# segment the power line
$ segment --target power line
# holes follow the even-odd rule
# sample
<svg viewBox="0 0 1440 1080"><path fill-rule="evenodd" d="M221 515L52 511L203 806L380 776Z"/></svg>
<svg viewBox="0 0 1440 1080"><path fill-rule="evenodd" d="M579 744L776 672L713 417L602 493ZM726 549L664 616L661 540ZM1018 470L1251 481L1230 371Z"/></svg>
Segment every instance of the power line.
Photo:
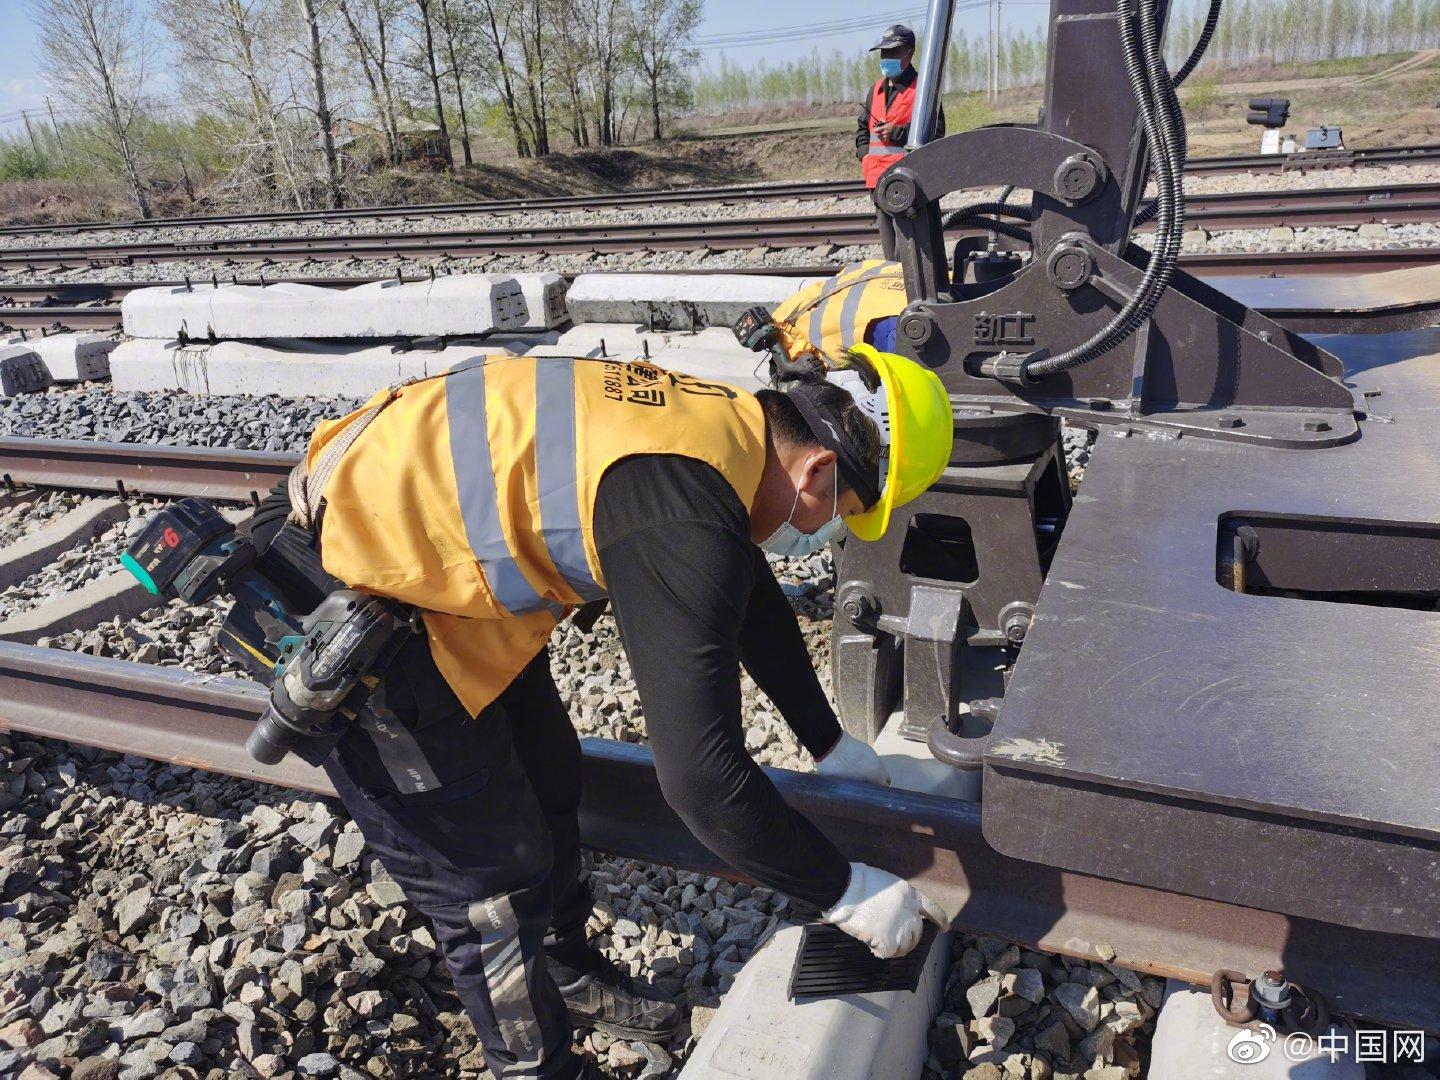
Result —
<svg viewBox="0 0 1440 1080"><path fill-rule="evenodd" d="M913 9L898 13L891 12L815 23L769 28L748 32L737 32L713 35L695 39L695 45L703 49L746 44L770 43L792 39L825 36L856 31L874 27L883 19L916 19L925 14L925 9Z"/></svg>
<svg viewBox="0 0 1440 1080"><path fill-rule="evenodd" d="M914 9L898 12L893 10L875 15L859 17L853 16L840 20L765 29L752 32L739 32L706 36L695 40L695 47L705 51L741 46L786 43L799 39L812 39L839 35L877 27L877 33L881 20L919 22L927 13L927 9ZM966 0L955 5L955 12L971 10L986 6L989 0ZM1048 0L1010 0L1014 4L1028 6L1048 6Z"/></svg>

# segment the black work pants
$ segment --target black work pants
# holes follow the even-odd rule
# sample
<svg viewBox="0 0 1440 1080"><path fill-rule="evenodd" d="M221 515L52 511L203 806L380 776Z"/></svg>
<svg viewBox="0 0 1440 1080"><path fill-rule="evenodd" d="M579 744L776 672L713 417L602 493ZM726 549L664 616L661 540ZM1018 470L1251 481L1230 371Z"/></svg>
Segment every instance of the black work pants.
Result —
<svg viewBox="0 0 1440 1080"><path fill-rule="evenodd" d="M579 880L580 745L551 677L545 651L480 715L472 720L452 694L449 706L416 705L436 695L411 692L417 681L440 680L424 642L402 654L365 711L324 763L325 771L374 852L411 901L431 921L457 991L480 1037L490 1069L498 1077L569 1077L579 1068L570 1051L571 1028L565 1003L546 967L547 950L562 960L583 949L591 899Z"/></svg>
<svg viewBox="0 0 1440 1080"><path fill-rule="evenodd" d="M547 954L574 968L586 968L585 926L593 905L579 878L580 745L549 671L548 652L542 651L491 706L472 719L439 674L424 635L411 638L393 662L358 719L323 760L323 767L372 849L415 907L431 920L456 990L477 1031L491 1070L497 1077L540 1077L565 1080L579 1073L581 1061L572 1054L568 1010L547 968ZM252 534L263 553L260 567L306 610L339 584L324 573L310 534L293 526L280 530L290 506L282 483L256 512Z"/></svg>

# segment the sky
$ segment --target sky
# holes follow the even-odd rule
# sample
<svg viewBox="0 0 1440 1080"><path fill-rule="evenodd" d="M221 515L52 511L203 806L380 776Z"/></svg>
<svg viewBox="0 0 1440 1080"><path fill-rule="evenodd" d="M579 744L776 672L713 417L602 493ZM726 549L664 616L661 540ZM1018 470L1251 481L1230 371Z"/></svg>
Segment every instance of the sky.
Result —
<svg viewBox="0 0 1440 1080"><path fill-rule="evenodd" d="M894 21L906 21L918 32L923 29L925 0L852 0L790 0L779 6L772 0L706 0L706 17L696 36L707 63L716 63L722 54L743 65L763 57L776 62L815 47L825 54L835 48L849 54L870 47L885 27ZM38 45L31 25L27 0L0 0L0 132L24 132L20 110L32 110L32 123L43 120L47 91L37 55ZM1048 5L1041 0L1004 3L1006 25L1034 27L1044 17ZM955 27L965 29L973 37L986 29L986 0L959 0L974 7L956 13ZM149 0L133 0L141 11L149 11ZM62 103L51 94L57 108Z"/></svg>

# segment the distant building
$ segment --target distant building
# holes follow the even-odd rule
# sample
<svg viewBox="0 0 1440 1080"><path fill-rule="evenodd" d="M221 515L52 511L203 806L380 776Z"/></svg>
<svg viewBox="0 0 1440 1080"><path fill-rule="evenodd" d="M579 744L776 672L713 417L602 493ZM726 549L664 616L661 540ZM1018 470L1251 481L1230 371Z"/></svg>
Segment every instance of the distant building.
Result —
<svg viewBox="0 0 1440 1080"><path fill-rule="evenodd" d="M442 166L445 159L439 124L414 118L400 117L397 122L402 162L434 167ZM364 158L376 162L383 160L385 153L385 140L383 130L374 121L343 118L335 122L332 131L337 150L342 150L347 156Z"/></svg>

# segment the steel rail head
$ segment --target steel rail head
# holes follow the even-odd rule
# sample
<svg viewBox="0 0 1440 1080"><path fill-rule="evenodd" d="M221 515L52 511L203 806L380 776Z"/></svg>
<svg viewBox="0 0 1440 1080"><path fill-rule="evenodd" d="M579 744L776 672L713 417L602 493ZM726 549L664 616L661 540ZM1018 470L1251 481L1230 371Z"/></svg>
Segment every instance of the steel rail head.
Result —
<svg viewBox="0 0 1440 1080"><path fill-rule="evenodd" d="M191 495L242 502L252 499L252 493L262 493L284 478L299 460L299 454L187 446L161 446L79 440L35 439L0 435L0 472L14 484L94 490L120 490L167 496Z"/></svg>
<svg viewBox="0 0 1440 1080"><path fill-rule="evenodd" d="M848 858L878 863L908 877L955 915L958 927L1007 938L1037 949L1104 961L1158 975L1204 984L1218 967L1252 973L1276 967L1327 994L1340 1010L1397 1023L1440 1028L1440 942L1349 929L1073 873L998 855L983 839L978 805L919 793L769 769L765 770L785 799L812 819ZM261 688L242 681L0 642L0 726L321 794L334 793L325 774L290 757L278 767L261 767L247 756L242 745L264 700ZM664 800L648 748L587 738L583 746L584 794L580 812L583 841L598 850L732 878L740 876L703 847Z"/></svg>

